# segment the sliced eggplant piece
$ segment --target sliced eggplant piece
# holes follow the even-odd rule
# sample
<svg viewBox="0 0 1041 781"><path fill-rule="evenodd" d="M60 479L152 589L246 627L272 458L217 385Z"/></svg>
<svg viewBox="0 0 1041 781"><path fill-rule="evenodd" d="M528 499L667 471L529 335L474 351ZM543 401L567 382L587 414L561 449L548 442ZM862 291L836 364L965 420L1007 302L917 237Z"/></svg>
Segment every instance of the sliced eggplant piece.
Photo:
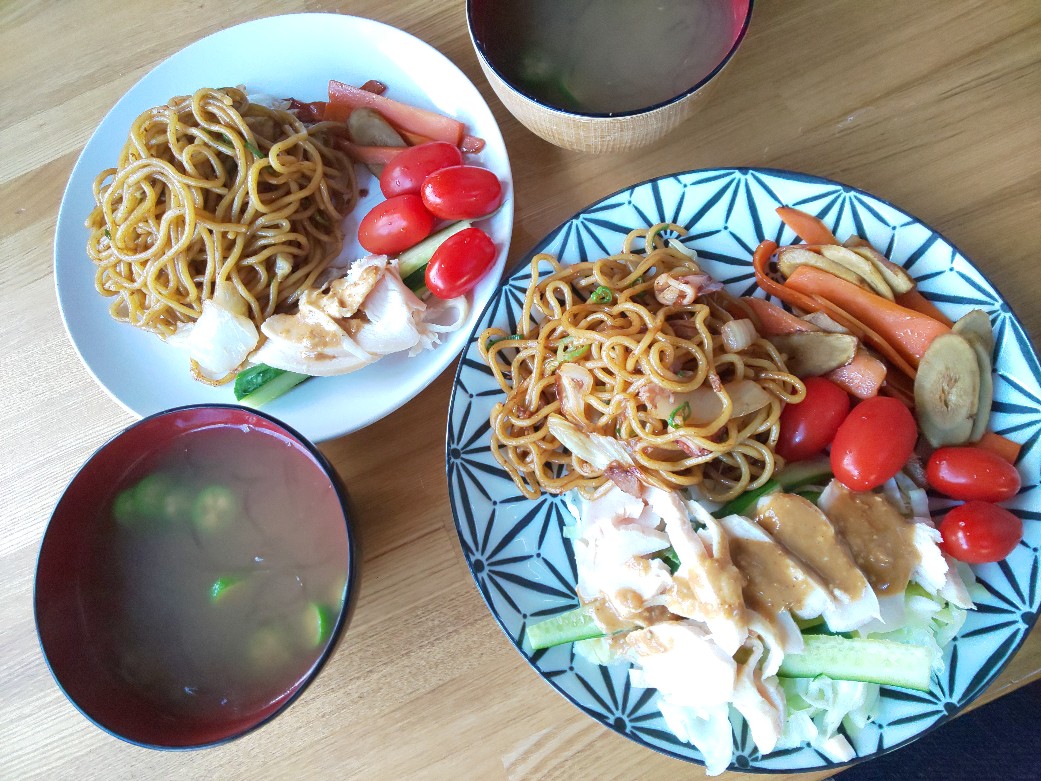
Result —
<svg viewBox="0 0 1041 781"><path fill-rule="evenodd" d="M844 266L833 261L816 252L799 248L785 248L778 253L778 268L785 277L789 277L799 265L808 265L823 270L861 287L868 287L861 277Z"/></svg>
<svg viewBox="0 0 1041 781"><path fill-rule="evenodd" d="M850 331L832 318L826 313L822 311L817 311L802 316L801 319L815 326L823 331L833 333L850 333Z"/></svg>
<svg viewBox="0 0 1041 781"><path fill-rule="evenodd" d="M989 355L994 350L995 342L992 325L988 314L983 309L973 309L961 317L953 326L952 330L968 339L977 339Z"/></svg>
<svg viewBox="0 0 1041 781"><path fill-rule="evenodd" d="M785 362L788 370L799 377L821 376L852 361L857 348L858 340L852 334L831 333L824 331L806 331L770 337L770 341L785 355Z"/></svg>
<svg viewBox="0 0 1041 781"><path fill-rule="evenodd" d="M408 145L397 131L379 114L371 109L359 108L351 111L347 121L348 134L355 144L368 146L404 147ZM367 166L374 175L379 176L382 170L382 165L372 164Z"/></svg>
<svg viewBox="0 0 1041 781"><path fill-rule="evenodd" d="M922 433L933 447L964 444L970 439L978 409L981 379L976 352L967 340L958 334L951 332L936 337L924 353L919 365L914 386L916 413Z"/></svg>
<svg viewBox="0 0 1041 781"><path fill-rule="evenodd" d="M890 300L894 300L894 293L874 263L851 249L836 245L825 245L820 248L820 252L829 259L847 268L863 278L870 288L879 295Z"/></svg>
<svg viewBox="0 0 1041 781"><path fill-rule="evenodd" d="M979 402L969 441L977 441L987 430L993 402L993 375L992 354L995 343L992 325L989 317L984 310L974 309L967 313L955 323L952 330L967 340L975 352L980 373Z"/></svg>
<svg viewBox="0 0 1041 781"><path fill-rule="evenodd" d="M895 295L901 295L911 290L916 286L913 279L903 268L869 245L859 245L852 248L855 253L872 262L879 271Z"/></svg>

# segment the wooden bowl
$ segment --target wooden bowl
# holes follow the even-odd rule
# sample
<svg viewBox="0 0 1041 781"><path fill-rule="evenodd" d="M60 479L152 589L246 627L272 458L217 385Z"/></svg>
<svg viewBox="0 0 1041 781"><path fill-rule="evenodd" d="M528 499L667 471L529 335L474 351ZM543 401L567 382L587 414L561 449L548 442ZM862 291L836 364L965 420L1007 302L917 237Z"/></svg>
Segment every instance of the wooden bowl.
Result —
<svg viewBox="0 0 1041 781"><path fill-rule="evenodd" d="M744 37L751 19L753 0L735 1L735 6L740 5L744 15L732 45L712 71L684 91L664 101L633 110L605 113L587 113L562 109L540 101L511 80L499 65L495 52L490 50L485 32L488 22L487 8L493 3L505 0L467 0L467 18L469 33L481 67L493 90L508 110L529 130L553 144L571 150L594 153L627 151L654 143L675 129L695 112L719 74L732 58Z"/></svg>

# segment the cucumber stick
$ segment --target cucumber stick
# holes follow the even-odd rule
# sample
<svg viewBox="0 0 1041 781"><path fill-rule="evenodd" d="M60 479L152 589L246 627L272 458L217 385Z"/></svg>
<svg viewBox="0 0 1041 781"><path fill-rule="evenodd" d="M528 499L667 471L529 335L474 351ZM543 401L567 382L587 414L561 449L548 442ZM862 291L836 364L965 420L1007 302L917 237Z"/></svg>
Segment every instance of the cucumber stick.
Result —
<svg viewBox="0 0 1041 781"><path fill-rule="evenodd" d="M256 409L282 395L297 385L310 378L309 375L278 369L263 364L259 364L243 372L236 378L235 395L240 404ZM239 379L247 376L240 390Z"/></svg>
<svg viewBox="0 0 1041 781"><path fill-rule="evenodd" d="M586 639L603 636L604 632L594 619L591 611L584 607L579 607L528 626L525 636L529 644L534 650L538 650Z"/></svg>
<svg viewBox="0 0 1041 781"><path fill-rule="evenodd" d="M804 635L805 647L802 653L785 655L777 675L789 678L812 678L822 675L838 680L869 682L929 692L934 658L931 650L925 647L878 639L850 638L824 634Z"/></svg>
<svg viewBox="0 0 1041 781"><path fill-rule="evenodd" d="M775 491L793 491L804 486L824 484L831 480L832 475L830 462L825 458L792 463L759 488L746 492L735 498L713 513L714 518L722 518L732 514L746 515L753 509L760 498Z"/></svg>
<svg viewBox="0 0 1041 781"><path fill-rule="evenodd" d="M424 268L429 262L437 248L450 236L472 226L471 221L463 220L454 223L428 237L414 246L398 254L398 262L399 274L404 281Z"/></svg>

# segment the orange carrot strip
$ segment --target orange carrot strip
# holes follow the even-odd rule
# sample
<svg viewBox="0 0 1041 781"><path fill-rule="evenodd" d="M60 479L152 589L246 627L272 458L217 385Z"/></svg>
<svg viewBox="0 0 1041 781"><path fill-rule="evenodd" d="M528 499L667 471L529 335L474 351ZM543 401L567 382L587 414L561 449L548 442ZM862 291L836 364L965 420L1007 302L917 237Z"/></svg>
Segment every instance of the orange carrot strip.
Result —
<svg viewBox="0 0 1041 781"><path fill-rule="evenodd" d="M760 322L760 333L765 336L771 336L796 332L819 330L816 326L799 318L780 307L764 299L752 297L743 297L737 300L747 306Z"/></svg>
<svg viewBox="0 0 1041 781"><path fill-rule="evenodd" d="M1010 463L1015 464L1021 449L1021 445L997 433L988 431L981 438L975 445L975 446L995 453Z"/></svg>
<svg viewBox="0 0 1041 781"><path fill-rule="evenodd" d="M414 133L399 127L395 127L395 129L406 143L410 146L416 146L433 141L430 137L418 133Z"/></svg>
<svg viewBox="0 0 1041 781"><path fill-rule="evenodd" d="M363 83L360 89L377 94L381 95L385 93L387 89L387 85L375 79L371 79Z"/></svg>
<svg viewBox="0 0 1041 781"><path fill-rule="evenodd" d="M887 376L887 370L885 364L867 353L864 349L859 348L850 363L829 372L825 377L855 397L862 399L870 398L877 395Z"/></svg>
<svg viewBox="0 0 1041 781"><path fill-rule="evenodd" d="M902 306L928 316L949 327L953 324L949 318L930 301L915 288L896 297L896 302Z"/></svg>
<svg viewBox="0 0 1041 781"><path fill-rule="evenodd" d="M347 122L352 109L349 105L341 103L337 104L330 101L325 103L322 120L326 121L339 122Z"/></svg>
<svg viewBox="0 0 1041 781"><path fill-rule="evenodd" d="M340 149L357 162L367 165L385 165L406 148L406 147L367 146L355 144L344 139L337 139L337 143Z"/></svg>
<svg viewBox="0 0 1041 781"><path fill-rule="evenodd" d="M776 212L784 223L796 233L802 240L808 244L836 245L840 243L834 235L824 224L820 219L815 216L791 207L783 206L777 208Z"/></svg>
<svg viewBox="0 0 1041 781"><path fill-rule="evenodd" d="M480 153L484 148L486 144L485 140L483 138L470 135L465 135L460 143L460 149L465 153L473 154Z"/></svg>
<svg viewBox="0 0 1041 781"><path fill-rule="evenodd" d="M794 270L784 286L806 296L827 301L848 317L855 318L874 334L880 342L871 344L892 361L892 354L896 353L916 368L927 347L936 337L950 331L949 327L928 316L897 304L827 272L803 264Z"/></svg>
<svg viewBox="0 0 1041 781"><path fill-rule="evenodd" d="M812 296L826 313L841 325L848 329L863 342L867 343L874 347L895 367L912 379L916 376L916 369L884 338L870 327L847 312L821 296L814 294Z"/></svg>
<svg viewBox="0 0 1041 781"><path fill-rule="evenodd" d="M777 248L776 242L765 240L757 247L752 258L754 272L758 284L763 290L788 304L808 312L817 311L821 308L813 299L772 279L768 274L767 267L770 258Z"/></svg>
<svg viewBox="0 0 1041 781"><path fill-rule="evenodd" d="M466 129L463 123L440 114L413 106L364 90L331 79L329 83L329 105L346 105L352 108L366 107L378 112L389 122L405 130L458 146L462 139Z"/></svg>

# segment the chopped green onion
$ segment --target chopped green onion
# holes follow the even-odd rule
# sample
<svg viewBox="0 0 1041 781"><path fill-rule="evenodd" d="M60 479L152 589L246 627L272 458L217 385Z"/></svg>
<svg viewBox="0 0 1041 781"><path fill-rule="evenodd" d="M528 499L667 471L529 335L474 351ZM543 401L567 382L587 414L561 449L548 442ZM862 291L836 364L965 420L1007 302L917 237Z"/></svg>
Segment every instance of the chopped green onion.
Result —
<svg viewBox="0 0 1041 781"><path fill-rule="evenodd" d="M640 275L631 283L629 287L631 288L641 284L644 282L642 275Z"/></svg>
<svg viewBox="0 0 1041 781"><path fill-rule="evenodd" d="M677 428L676 419L678 416L684 420L691 414L691 407L689 402L685 400L685 402L673 410L668 419L668 428Z"/></svg>
<svg viewBox="0 0 1041 781"><path fill-rule="evenodd" d="M260 158L268 157L269 156L260 151L260 149L247 140L244 139L243 142L245 147L257 157Z"/></svg>
<svg viewBox="0 0 1041 781"><path fill-rule="evenodd" d="M107 227L105 230L104 228L104 233L105 237L111 239L111 235L109 230Z"/></svg>
<svg viewBox="0 0 1041 781"><path fill-rule="evenodd" d="M328 218L324 213L320 211L316 211L312 216L313 221L319 225L325 227L329 226L330 223Z"/></svg>
<svg viewBox="0 0 1041 781"><path fill-rule="evenodd" d="M491 337L486 343L486 349L490 349L493 345L505 340L520 340L521 336L515 334L514 335L506 336Z"/></svg>
<svg viewBox="0 0 1041 781"><path fill-rule="evenodd" d="M557 350L557 359L558 363L573 361L585 354L589 349L590 345L586 343L570 349L565 349L572 341L572 337L564 337L559 344Z"/></svg>
<svg viewBox="0 0 1041 781"><path fill-rule="evenodd" d="M611 289L605 286L598 286L589 297L589 302L599 304L603 304L610 303L613 299L614 295Z"/></svg>

